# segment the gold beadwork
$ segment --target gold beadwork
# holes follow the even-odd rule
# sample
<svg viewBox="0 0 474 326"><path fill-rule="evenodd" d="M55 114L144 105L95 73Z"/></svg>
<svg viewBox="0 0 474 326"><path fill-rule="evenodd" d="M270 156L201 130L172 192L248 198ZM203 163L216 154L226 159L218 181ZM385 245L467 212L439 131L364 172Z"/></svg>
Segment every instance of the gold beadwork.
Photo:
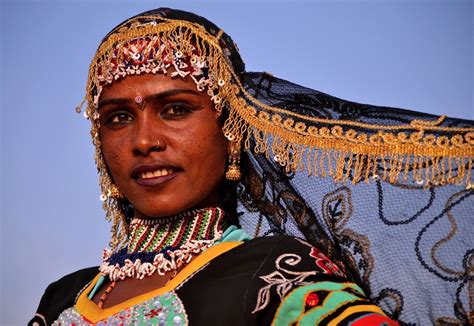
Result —
<svg viewBox="0 0 474 326"><path fill-rule="evenodd" d="M220 29L217 34L216 36L216 40L219 40L222 36L224 34L224 30L222 29Z"/></svg>
<svg viewBox="0 0 474 326"><path fill-rule="evenodd" d="M108 191L108 197L120 199L125 197L123 195L115 184L112 184L109 190Z"/></svg>

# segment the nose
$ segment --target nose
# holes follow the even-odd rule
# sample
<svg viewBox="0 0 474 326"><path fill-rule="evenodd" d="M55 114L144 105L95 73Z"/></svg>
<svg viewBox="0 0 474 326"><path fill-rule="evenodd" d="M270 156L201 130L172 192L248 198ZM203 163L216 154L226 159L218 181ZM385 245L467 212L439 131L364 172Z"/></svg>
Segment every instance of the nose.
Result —
<svg viewBox="0 0 474 326"><path fill-rule="evenodd" d="M143 112L144 114L137 118L135 125L133 136L133 151L134 155L141 156L147 156L152 152L159 151L163 151L166 146L163 135L159 131L160 129L158 125L159 123L154 117L147 113Z"/></svg>

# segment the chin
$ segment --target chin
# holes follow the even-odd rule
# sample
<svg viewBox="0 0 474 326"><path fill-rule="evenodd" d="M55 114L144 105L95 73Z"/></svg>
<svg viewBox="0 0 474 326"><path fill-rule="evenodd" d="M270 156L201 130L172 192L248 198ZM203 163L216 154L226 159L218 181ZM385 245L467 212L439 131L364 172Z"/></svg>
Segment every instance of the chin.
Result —
<svg viewBox="0 0 474 326"><path fill-rule="evenodd" d="M187 204L182 202L184 201L180 199L175 199L172 203L159 201L155 201L155 205L151 206L144 207L140 210L140 205L136 206L136 211L140 213L144 218L148 217L149 219L160 218L178 214L182 212L191 209L197 205Z"/></svg>
<svg viewBox="0 0 474 326"><path fill-rule="evenodd" d="M135 215L150 219L172 216L191 209L196 208L219 206L219 198L218 191L213 191L208 189L204 189L198 185L194 185L185 189L176 185L173 189L168 188L166 193L164 192L151 194L151 192L143 196L138 196L138 193L135 193L135 200L131 201L136 213ZM217 186L212 189L217 189L220 187ZM195 191L189 192L190 188Z"/></svg>

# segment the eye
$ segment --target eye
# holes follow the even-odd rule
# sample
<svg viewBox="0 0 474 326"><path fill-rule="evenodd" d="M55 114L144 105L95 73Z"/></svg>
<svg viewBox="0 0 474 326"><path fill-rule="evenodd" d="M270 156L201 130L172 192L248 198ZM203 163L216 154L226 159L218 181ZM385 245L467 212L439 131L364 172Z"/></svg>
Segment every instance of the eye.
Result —
<svg viewBox="0 0 474 326"><path fill-rule="evenodd" d="M111 124L118 125L126 123L133 120L133 116L129 113L128 112L118 111L119 112L114 112L107 116L105 123L107 124Z"/></svg>
<svg viewBox="0 0 474 326"><path fill-rule="evenodd" d="M163 108L160 114L163 118L172 119L183 117L187 115L192 111L192 107L187 104L183 103L173 103L165 106Z"/></svg>

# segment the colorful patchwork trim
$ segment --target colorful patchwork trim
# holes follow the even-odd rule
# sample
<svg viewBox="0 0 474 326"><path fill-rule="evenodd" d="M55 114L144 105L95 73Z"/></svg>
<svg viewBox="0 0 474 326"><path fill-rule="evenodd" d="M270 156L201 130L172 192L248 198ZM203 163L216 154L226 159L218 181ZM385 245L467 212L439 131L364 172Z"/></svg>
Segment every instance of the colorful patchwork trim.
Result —
<svg viewBox="0 0 474 326"><path fill-rule="evenodd" d="M380 308L370 303L365 297L362 289L352 282L340 283L329 281L324 281L304 286L298 287L289 293L284 299L277 310L272 325L341 325L361 325L360 322L372 322L364 325L398 325L398 323L388 318Z"/></svg>

